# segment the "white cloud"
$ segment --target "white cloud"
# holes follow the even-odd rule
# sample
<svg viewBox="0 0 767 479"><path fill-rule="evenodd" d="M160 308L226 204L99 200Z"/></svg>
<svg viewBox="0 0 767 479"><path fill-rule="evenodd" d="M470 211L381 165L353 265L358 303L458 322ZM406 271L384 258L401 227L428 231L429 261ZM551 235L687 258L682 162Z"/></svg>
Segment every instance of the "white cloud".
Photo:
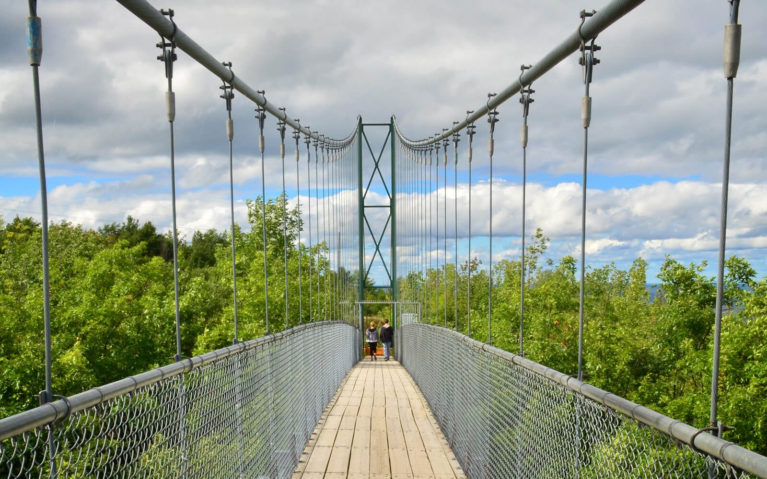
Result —
<svg viewBox="0 0 767 479"><path fill-rule="evenodd" d="M415 139L432 134L484 103L487 91L498 91L518 77L520 63L534 63L577 28L579 8L560 0L455 3L398 1L363 8L351 1L278 3L189 0L175 10L178 25L216 58L233 62L236 74L255 88L266 88L268 100L286 107L289 115L333 137L345 137L354 127L358 113L367 121L385 121L395 113L406 135ZM646 2L599 36L600 58L591 88L594 105L590 142L589 173L615 179L617 186L590 187L588 194L588 254L596 259L711 251L718 235L720 187L724 138L725 83L721 71L721 29L728 17L727 3L680 0L672 2ZM90 2L73 0L40 6L46 44L41 71L45 139L52 217L94 227L132 215L154 222L161 231L170 228L169 141L164 106L165 79L162 64L156 60L158 35L114 1L100 6L98 23L82 15ZM575 54L537 81L529 119L527 232L539 226L558 243L551 250L564 254L578 248L580 223L580 175L583 134L579 110L583 87ZM176 149L179 225L187 236L195 229L228 228L228 146L224 132L225 111L218 80L180 51L173 82L177 100ZM767 3L751 2L740 7L744 31L740 71L736 80L728 246L759 257L767 233L765 183L767 60L762 49L767 40ZM3 2L0 10L0 98L0 213L5 218L39 212L32 94L23 38L24 3ZM513 241L521 232L519 106L514 98L502 107L496 137L494 229L501 241ZM243 200L260 194L261 168L253 106L237 92L232 112L235 122L234 163L237 219L246 222ZM479 120L474 144L473 235L487 234L487 124ZM274 119L267 119L266 184L271 198L281 189L281 167ZM448 233L453 229L453 200L457 194L460 238L468 233L468 187L462 183L456 192L448 185L446 206L440 193L440 213L448 208ZM291 140L287 141L286 180L289 196L295 196L295 167ZM402 247L412 247L417 238L406 236L416 223L406 222L400 227ZM460 174L466 174L466 137L460 143ZM306 196L305 146L302 142L301 182ZM337 225L347 231L354 227L352 216L343 216ZM513 246L496 244L499 258L513 253ZM354 199L342 194L334 200L347 205ZM386 200L377 189L369 202ZM412 212L403 201L400 216ZM370 215L382 222L383 210Z"/></svg>

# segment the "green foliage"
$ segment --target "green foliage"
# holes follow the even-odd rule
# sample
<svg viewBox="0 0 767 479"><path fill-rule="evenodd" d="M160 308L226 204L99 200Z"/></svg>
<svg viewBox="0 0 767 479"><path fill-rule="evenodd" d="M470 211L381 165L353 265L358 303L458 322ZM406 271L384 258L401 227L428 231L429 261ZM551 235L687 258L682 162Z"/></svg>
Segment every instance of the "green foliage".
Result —
<svg viewBox="0 0 767 479"><path fill-rule="evenodd" d="M128 217L124 223L107 225L95 232L64 222L50 226L50 258L53 389L56 394L69 395L171 362L176 352L174 291L171 234L159 235L153 225ZM325 244L296 248L296 230L288 231L288 289L296 294L284 295L284 245L282 225L284 198L266 204L267 255L264 259L260 199L248 203L250 232L235 228L239 340L255 339L266 334L266 307L263 272L265 260L268 272L270 332L276 332L300 322L329 318L342 313L331 301L336 285L340 299L356 298L356 279L347 272L330 271ZM39 391L44 388L44 367L41 228L31 219L16 218L9 223L0 222L0 332L0 418L37 406ZM211 230L194 234L190 243L179 245L181 349L185 357L231 344L234 334L231 235ZM298 209L287 210L289 228L301 225ZM310 318L309 287L313 292ZM302 275L298 275L299 257L302 264ZM284 316L287 299L289 320ZM298 295L299 280L304 296ZM308 271L311 262L311 284Z"/></svg>
<svg viewBox="0 0 767 479"><path fill-rule="evenodd" d="M176 348L171 235L158 233L153 225L130 218L92 232L65 222L50 226L50 262L54 392L67 395L172 361ZM684 265L669 257L663 264L654 298L647 289L647 263L639 257L626 272L612 264L587 269L585 289L584 372L587 382L696 426L705 426L708 419L716 282L704 274L705 263ZM357 293L357 273L329 270L327 244L296 246L296 228L302 226L298 210L287 209L288 296L284 292L285 246L282 227L284 197L268 201L264 212L260 199L248 202L249 232L235 227L239 341L266 335L267 297L270 333L295 324L352 312L334 307L333 289L340 284L339 300L354 303ZM41 229L31 218L17 218L7 223L0 221L0 380L0 417L34 407L44 383ZM721 352L719 413L723 423L736 427L725 437L763 454L767 452L767 280L759 280L746 260L731 256L726 263ZM567 256L555 262L545 257L549 241L538 229L528 245L525 258L524 349L526 357L568 374L577 373L579 294L576 259ZM188 356L230 344L235 336L230 232L199 232L179 247L181 354ZM448 325L485 342L488 335L488 273L477 257L463 263L399 277L400 299L421 302L424 321ZM519 260L502 260L493 265L492 344L519 353L521 268ZM606 443L596 449L604 461L621 461L621 451ZM389 292L365 285L366 299L388 299ZM365 313L388 318L390 309L370 307ZM268 272L268 293L265 297L264 264ZM471 270L471 306L466 300ZM263 252L265 224L267 251Z"/></svg>
<svg viewBox="0 0 767 479"><path fill-rule="evenodd" d="M669 257L662 265L655 296L651 298L646 276L648 262L638 257L626 272L611 264L598 268L587 268L585 281L584 340L584 379L591 384L698 427L707 425L709 416L716 284L714 279L703 274L706 263L684 265ZM722 423L736 427L724 437L763 454L767 453L767 279L756 282L755 273L746 260L734 256L727 259L724 283L724 306L719 387L719 413ZM524 350L526 357L567 374L577 375L579 300L578 265L574 258L567 256L556 262L544 259L549 240L538 229L531 239L525 255ZM514 353L520 352L519 338L521 265L518 260L501 260L494 265L492 339L494 345ZM425 322L442 325L447 310L447 326L453 328L455 306L453 265L421 274L412 272L400 282L402 300L423 300ZM469 333L467 302L468 271L471 267L471 335L481 341L487 341L488 319L488 276L477 258L460 265L457 278L458 330ZM599 454L605 461L619 460L615 454L623 454L608 445L602 445ZM638 466L638 475L655 460L650 458L648 464ZM443 290L448 285L446 302Z"/></svg>

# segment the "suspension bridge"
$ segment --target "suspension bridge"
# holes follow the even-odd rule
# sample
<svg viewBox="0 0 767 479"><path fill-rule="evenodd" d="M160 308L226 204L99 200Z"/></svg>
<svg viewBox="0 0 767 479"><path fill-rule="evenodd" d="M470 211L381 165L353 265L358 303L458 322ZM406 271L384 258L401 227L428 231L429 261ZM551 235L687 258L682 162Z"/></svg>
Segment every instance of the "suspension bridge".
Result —
<svg viewBox="0 0 767 479"><path fill-rule="evenodd" d="M48 271L48 222L39 71L42 61L41 23L35 0L30 0L27 46L34 79L42 209L46 383L39 407L0 420L0 477L250 477L254 478L373 477L455 478L650 477L767 477L767 458L726 440L717 413L719 359L733 86L739 63L741 28L738 22L738 0L732 0L725 32L724 75L728 88L720 250L709 428L696 428L584 382L584 289L588 139L591 116L590 87L600 48L596 36L641 4L643 0L613 0L598 11L582 11L575 30L534 64L520 66L519 78L431 138L409 139L394 117L379 123L359 118L345 138L332 138L299 122L236 74L232 64L216 58L180 29L171 10L159 10L144 0L117 0L121 5L160 35L158 60L165 66L167 119L169 123L176 350L173 363L67 397L56 395L51 380L51 322ZM582 126L584 131L577 375L569 376L525 358L525 203L523 178L519 351L510 352L493 346L493 274L488 274L487 324L477 325L472 309L471 266L467 269L469 285L459 285L458 215L468 215L468 242L472 241L471 215L487 215L490 227L489 272L493 266L493 164L498 106L517 97L522 109L520 157L526 165L529 116L534 99L533 83L574 53L583 67ZM173 73L180 51L220 79L229 152L233 308L233 345L190 358L183 357L177 244L174 125L176 112ZM266 336L243 341L239 328L233 183L234 93L253 103L261 164L261 214L266 215L265 151L267 142L278 142L282 169L283 276L278 278L263 266ZM362 356L367 310L375 306L368 294L376 267L380 272L395 333L392 362ZM473 144L477 128L488 128L489 202L481 204L460 204L455 194L448 198L448 182L458 189L458 164L467 164L470 184L472 156L486 152ZM287 219L285 159L294 147L298 209L309 212L307 224L291 225ZM270 324L269 282L283 284L284 330ZM313 251L305 264L298 255L298 290L289 289L288 254L295 243ZM372 201L372 184L380 184L384 204ZM267 250L266 217L262 220L263 251ZM278 135L266 134L275 121Z"/></svg>

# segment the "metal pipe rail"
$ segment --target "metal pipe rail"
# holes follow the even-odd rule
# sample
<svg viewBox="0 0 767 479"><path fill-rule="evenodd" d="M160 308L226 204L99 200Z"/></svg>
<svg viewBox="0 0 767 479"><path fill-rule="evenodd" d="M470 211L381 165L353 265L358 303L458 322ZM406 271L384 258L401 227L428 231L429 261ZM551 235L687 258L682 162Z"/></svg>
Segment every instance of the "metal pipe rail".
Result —
<svg viewBox="0 0 767 479"><path fill-rule="evenodd" d="M701 469L690 469L689 462L712 461L720 470L735 469L767 478L767 458L747 449L525 358L475 340L455 331L429 324L412 324L398 329L401 361L419 385L460 461L486 461L484 466L461 463L468 473L478 468L491 477L546 477L544 464L527 464L535 473L530 476L520 472L526 465L503 463L511 457L521 456L548 461L552 468L574 467L564 463L575 457L556 458L557 449L563 447L561 452L568 453L584 448L594 454L601 452L603 463L620 462L621 456L634 457L632 466L640 468L656 460L667 468L665 477L692 477ZM567 418L579 423L582 433L593 436L578 438L584 444L574 444L575 439L551 434L570 435L576 428ZM687 446L666 457L641 456L649 450L671 451L680 445ZM609 475L635 477L630 471L613 471ZM624 422L629 419L646 427L644 437L642 430ZM493 444L484 449L477 442L480 437ZM595 468L596 458L582 466ZM624 464L609 464L605 467L619 468ZM735 471L731 477L746 477ZM457 430L470 437L458 437ZM635 446L646 450L628 450ZM463 396L467 404L459 405Z"/></svg>
<svg viewBox="0 0 767 479"><path fill-rule="evenodd" d="M175 41L177 47L183 51L223 81L231 84L233 88L241 93L281 121L308 136L332 147L337 148L349 145L356 135L356 125L350 135L343 139L332 139L302 126L277 106L267 101L265 97L238 78L235 74L188 36L176 25L174 34L174 24L165 17L146 0L116 0L162 36Z"/></svg>
<svg viewBox="0 0 767 479"><path fill-rule="evenodd" d="M172 378L217 361L278 341L306 330L332 324L349 324L341 321L328 321L303 324L281 332L230 346L201 355L179 361L102 386L91 389L64 399L60 399L0 420L0 441L47 424L58 421L72 414L98 405L116 397L130 393L163 380Z"/></svg>
<svg viewBox="0 0 767 479"><path fill-rule="evenodd" d="M411 140L402 135L395 121L395 129L402 142L407 146L414 148L424 147L450 137L503 103L512 96L520 91L523 86L528 85L538 79L571 54L580 48L581 42L590 40L606 29L613 23L641 4L645 0L614 0L602 8L573 33L530 68L525 71L519 78L488 101L475 109L473 113L452 127L433 137L419 140Z"/></svg>

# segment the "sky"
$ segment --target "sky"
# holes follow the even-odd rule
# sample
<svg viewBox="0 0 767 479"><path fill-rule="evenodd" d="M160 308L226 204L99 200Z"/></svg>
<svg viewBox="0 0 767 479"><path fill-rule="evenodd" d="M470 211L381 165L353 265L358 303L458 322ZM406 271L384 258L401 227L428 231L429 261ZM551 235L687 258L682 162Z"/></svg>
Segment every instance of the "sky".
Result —
<svg viewBox="0 0 767 479"><path fill-rule="evenodd" d="M406 137L416 140L434 134L484 104L488 93L502 90L518 78L520 63L533 64L578 28L580 8L600 9L607 1L576 5L567 0L451 2L424 0L416 2L189 0L175 4L152 3L157 8L174 8L178 27L219 60L232 62L237 77L265 93L270 102L286 107L289 115L333 138L344 138L354 129L358 114L367 122L387 122L393 114ZM593 269L612 262L625 269L639 256L648 261L650 283L667 255L686 264L707 262L706 274L716 273L725 124L726 81L722 72L722 37L730 13L727 0L647 1L598 36L599 60L590 89L593 105L589 142L586 264ZM37 6L43 25L44 52L40 71L50 219L94 228L132 216L168 232L171 228L168 127L164 102L164 66L156 60L158 35L117 2L44 1ZM527 233L540 227L551 240L550 259L579 254L583 136L579 110L584 87L576 53L533 84L535 102L530 106L527 158ZM739 9L743 33L740 68L735 83L732 161L730 175L727 252L747 258L761 277L767 275L767 114L767 2L744 1ZM180 51L175 65L177 206L179 231L186 240L197 230L229 228L229 177L224 102L219 98L221 81ZM7 222L16 216L41 218L31 74L24 45L26 2L0 0L0 217ZM519 257L521 222L521 111L517 95L499 107L494 164L494 260ZM247 225L246 199L255 199L262 186L253 105L237 92L233 101L236 222ZM472 169L472 254L487 259L489 216L487 122L477 122ZM459 262L468 255L466 137L459 144L458 189L452 189L452 168L447 179L448 233L453 229L451 205L458 195ZM266 196L277 196L282 184L275 120L267 119ZM410 245L418 239L405 227L400 240L402 260L413 265L429 254L427 241L416 254ZM287 162L288 196L295 202L295 162ZM386 200L382 190L374 187L370 200ZM451 238L446 260L454 261Z"/></svg>

